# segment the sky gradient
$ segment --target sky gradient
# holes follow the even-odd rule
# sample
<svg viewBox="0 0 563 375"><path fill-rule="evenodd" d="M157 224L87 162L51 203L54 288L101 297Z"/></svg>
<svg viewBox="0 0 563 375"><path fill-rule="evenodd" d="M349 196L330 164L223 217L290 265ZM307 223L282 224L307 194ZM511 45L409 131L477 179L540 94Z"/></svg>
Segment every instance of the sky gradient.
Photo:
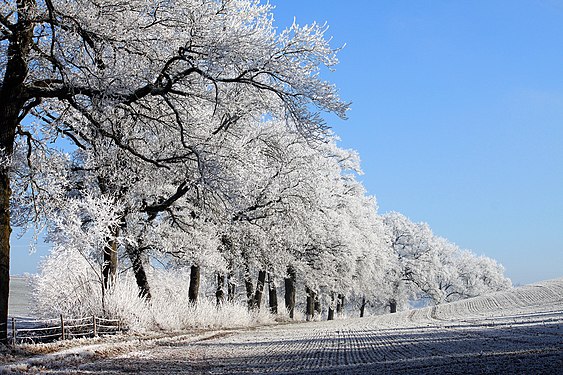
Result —
<svg viewBox="0 0 563 375"><path fill-rule="evenodd" d="M563 3L555 1L379 1L273 0L275 18L280 26L290 24L295 16L296 23L327 22L334 47L345 45L336 72L325 76L339 87L342 97L353 102L348 121L327 117L342 140L340 145L359 150L365 174L362 179L370 193L376 195L382 213L393 210L401 212L414 221L426 221L436 233L463 247L494 258L501 262L514 283L526 283L563 276Z"/></svg>
<svg viewBox="0 0 563 375"><path fill-rule="evenodd" d="M563 276L563 3L554 0L468 1L390 1L272 0L276 24L281 28L289 26L295 17L297 24L328 23L333 47L347 46L339 53L340 63L334 72L323 76L337 85L343 99L353 102L348 121L327 115L327 121L341 138L341 146L359 150L365 174L361 178L370 193L377 197L381 213L398 210L414 221L426 221L436 234L447 238L461 247L495 258L505 266L507 274L517 285ZM26 238L13 242L12 273L35 272L38 258L45 253L44 249L29 257Z"/></svg>

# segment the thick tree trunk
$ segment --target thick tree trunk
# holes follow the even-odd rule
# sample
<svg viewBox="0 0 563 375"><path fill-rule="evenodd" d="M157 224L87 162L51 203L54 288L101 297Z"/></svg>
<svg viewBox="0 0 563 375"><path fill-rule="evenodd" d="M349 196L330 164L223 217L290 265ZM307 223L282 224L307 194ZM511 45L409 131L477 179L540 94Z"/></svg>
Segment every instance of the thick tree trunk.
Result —
<svg viewBox="0 0 563 375"><path fill-rule="evenodd" d="M217 274L217 289L215 294L216 298L216 303L218 306L223 304L224 303L225 295L223 288L224 288L225 279L224 275L220 274Z"/></svg>
<svg viewBox="0 0 563 375"><path fill-rule="evenodd" d="M291 319L293 319L294 315L296 295L295 282L296 284L296 273L294 268L290 266L287 270L288 276L284 279L285 293L285 305Z"/></svg>
<svg viewBox="0 0 563 375"><path fill-rule="evenodd" d="M10 281L10 236L11 232L10 215L10 207L11 191L9 171L8 166L0 166L0 343L8 344L7 330L8 316L8 305ZM5 140L6 136L4 133L1 140L3 144L4 151L9 148L9 140ZM5 133L4 124L3 122L1 132ZM0 100L1 106L7 105ZM6 154L0 154L3 158ZM13 143L13 134L11 143Z"/></svg>
<svg viewBox="0 0 563 375"><path fill-rule="evenodd" d="M139 297L144 298L147 300L150 300L152 296L151 295L150 288L146 274L143 259L143 255L139 249L133 248L129 246L126 246L126 252L131 262L134 274L139 291L138 293Z"/></svg>
<svg viewBox="0 0 563 375"><path fill-rule="evenodd" d="M275 284L271 274L268 273L268 281L269 301L269 305L270 311L273 315L278 313L278 307L277 292Z"/></svg>
<svg viewBox="0 0 563 375"><path fill-rule="evenodd" d="M258 309L260 309L263 295L264 288L266 277L266 271L260 270L262 271L259 271L257 283L255 292L254 301L254 306Z"/></svg>
<svg viewBox="0 0 563 375"><path fill-rule="evenodd" d="M10 279L10 236L11 232L10 217L10 202L11 192L9 175L7 170L3 168L0 171L0 343L7 344L8 342L7 334L8 312L8 303Z"/></svg>
<svg viewBox="0 0 563 375"><path fill-rule="evenodd" d="M191 303L197 303L199 291L200 283L200 267L196 265L192 265L190 271L190 279L188 295L190 304Z"/></svg>
<svg viewBox="0 0 563 375"><path fill-rule="evenodd" d="M0 200L0 343L7 344L8 303L10 279L10 236L11 232L10 213L11 186L9 171L9 160L13 153L16 129L20 121L19 117L26 102L24 82L28 71L28 59L33 37L33 24L28 15L35 10L35 0L19 0L17 4L17 23L11 31L11 36L7 39L8 47L5 55L7 59L4 68L4 74L0 86Z"/></svg>
<svg viewBox="0 0 563 375"><path fill-rule="evenodd" d="M335 301L334 292L332 292L331 295L331 303L328 310L328 315L327 320L334 320L334 314L335 312L334 307Z"/></svg>
<svg viewBox="0 0 563 375"><path fill-rule="evenodd" d="M311 322L314 318L315 314L315 306L316 294L313 290L308 287L306 287L306 320Z"/></svg>
<svg viewBox="0 0 563 375"><path fill-rule="evenodd" d="M343 315L344 299L344 295L340 294L338 294L337 298L337 302L336 311L338 316L340 317Z"/></svg>
<svg viewBox="0 0 563 375"><path fill-rule="evenodd" d="M322 309L318 293L315 292L314 297L314 314L318 314L320 316L322 312Z"/></svg>
<svg viewBox="0 0 563 375"><path fill-rule="evenodd" d="M254 307L254 288L250 274L250 271L247 265L246 267L244 277L245 286L247 299L247 305L249 310L252 310Z"/></svg>
<svg viewBox="0 0 563 375"><path fill-rule="evenodd" d="M233 302L235 298L236 289L236 285L235 284L232 280L233 276L229 272L227 282L227 299L229 302Z"/></svg>
<svg viewBox="0 0 563 375"><path fill-rule="evenodd" d="M392 313L396 313L397 311L397 302L394 300L390 300L389 304L390 308L390 312Z"/></svg>
<svg viewBox="0 0 563 375"><path fill-rule="evenodd" d="M108 238L107 243L103 251L103 262L102 266L103 284L102 286L104 291L111 287L114 284L117 271L118 259L117 237L119 236L119 226L114 230L112 238Z"/></svg>
<svg viewBox="0 0 563 375"><path fill-rule="evenodd" d="M366 300L365 295L362 299L362 301L360 307L360 317L364 317L366 304Z"/></svg>

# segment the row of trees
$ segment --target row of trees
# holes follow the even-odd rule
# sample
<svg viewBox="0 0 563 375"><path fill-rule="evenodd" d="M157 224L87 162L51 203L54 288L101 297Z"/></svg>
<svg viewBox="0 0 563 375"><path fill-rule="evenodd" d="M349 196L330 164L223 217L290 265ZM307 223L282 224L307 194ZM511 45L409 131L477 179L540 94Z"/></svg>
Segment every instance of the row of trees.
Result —
<svg viewBox="0 0 563 375"><path fill-rule="evenodd" d="M414 223L404 216L394 211L383 216L383 220L389 235L389 243L393 253L393 265L390 269L392 290L390 301L390 308L393 313L400 306L406 306L409 301L424 299L433 304L439 304L476 296L510 287L510 280L505 277L503 267L494 260L484 256L477 256L469 251L461 249L456 245L441 237L434 235L428 225L424 223Z"/></svg>
<svg viewBox="0 0 563 375"><path fill-rule="evenodd" d="M268 294L270 311L278 313L277 293L283 289L285 307L292 318L298 301L304 301L306 317L311 320L325 305L329 320L342 308L345 300L354 300L363 314L367 305L392 312L407 308L410 301L423 300L436 305L509 287L510 283L503 275L502 267L489 258L476 256L433 234L427 224L414 223L399 213L378 214L375 199L368 196L356 177L359 171L357 154L337 148L334 138L326 135L322 143L311 143L299 132L288 131L285 124L271 120L242 126L233 136L225 135L216 154L207 153L208 161L213 157L214 172L206 176L207 186L196 184L193 194L185 193L157 215L147 211L147 200L160 198L178 193L175 186L169 187L168 169L130 170L136 158L125 162L125 154L120 157L121 168L117 169L109 156L102 165L81 150L67 159L72 173L47 180L51 192L40 205L57 208L49 215L49 238L55 245L51 259L43 266L42 283L49 286L42 289L39 298L48 309L61 309L56 312L91 313L78 306L85 295L75 290L108 289L115 283L117 272L133 272L140 297L148 302L152 299L151 276L154 266L174 272L188 268L190 277L184 288L190 302L197 303L202 281L215 296L217 304L243 299L250 309L260 309ZM114 186L111 193L105 193L98 172L106 168L108 173L131 173L122 185ZM54 176L62 157L43 161L45 176ZM81 276L89 270L97 270L97 279L84 280ZM75 292L53 297L57 285ZM104 309L103 293L98 308Z"/></svg>
<svg viewBox="0 0 563 375"><path fill-rule="evenodd" d="M296 291L307 288L311 316L315 299L341 300L343 295L365 295L369 299L392 299L400 304L420 292L438 301L474 294L476 290L452 292L454 286L444 286L462 276L444 277L443 295L433 290L431 279L418 280L415 256L405 255L409 246L389 235L392 219L377 216L374 198L368 197L355 176L360 172L356 153L336 147L336 138L328 129L318 111L330 112L344 118L349 105L340 99L334 86L320 78L320 74L337 63L336 52L324 37L326 28L318 25L293 26L279 32L273 25L271 7L252 0L135 0L118 3L108 0L6 0L0 7L0 212L0 340L6 341L11 226L47 228L55 253L78 252L98 273L102 290L110 288L120 267L129 267L134 274L141 298L152 298L148 269L157 261L166 269L190 268L190 300L197 301L202 269L215 282L218 301L235 297L236 286L244 284L249 307L260 307L265 285L286 285L286 306L293 311ZM468 285L481 275L466 276ZM441 252L427 251L427 258Z"/></svg>

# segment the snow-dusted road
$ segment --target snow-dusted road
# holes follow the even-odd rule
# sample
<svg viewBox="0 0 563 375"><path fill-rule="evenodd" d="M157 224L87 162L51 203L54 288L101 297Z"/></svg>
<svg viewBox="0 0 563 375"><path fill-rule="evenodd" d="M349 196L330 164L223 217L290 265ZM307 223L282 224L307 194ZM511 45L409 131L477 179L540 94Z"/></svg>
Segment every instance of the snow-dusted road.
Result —
<svg viewBox="0 0 563 375"><path fill-rule="evenodd" d="M374 374L397 373L507 374L518 373L541 374L563 374L563 278L520 288L514 290L436 307L370 318L283 325L247 330L214 332L197 337L186 336L153 341L125 354L102 359L91 358L73 361L48 362L43 364L42 373L125 373L167 374L184 373L224 374L251 373L278 374Z"/></svg>

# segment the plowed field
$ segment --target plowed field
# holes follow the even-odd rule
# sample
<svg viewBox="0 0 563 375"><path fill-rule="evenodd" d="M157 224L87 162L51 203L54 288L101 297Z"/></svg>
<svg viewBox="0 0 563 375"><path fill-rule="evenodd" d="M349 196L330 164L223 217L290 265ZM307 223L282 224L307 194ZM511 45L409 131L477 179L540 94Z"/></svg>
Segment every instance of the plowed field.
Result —
<svg viewBox="0 0 563 375"><path fill-rule="evenodd" d="M118 355L100 358L95 355L73 361L66 360L38 362L35 368L44 373L124 373L168 374L181 373L224 374L504 374L522 373L539 374L563 374L563 279L557 279L485 296L439 306L374 317L322 322L288 324L244 330L211 332L197 337L187 335L140 344L138 348Z"/></svg>

